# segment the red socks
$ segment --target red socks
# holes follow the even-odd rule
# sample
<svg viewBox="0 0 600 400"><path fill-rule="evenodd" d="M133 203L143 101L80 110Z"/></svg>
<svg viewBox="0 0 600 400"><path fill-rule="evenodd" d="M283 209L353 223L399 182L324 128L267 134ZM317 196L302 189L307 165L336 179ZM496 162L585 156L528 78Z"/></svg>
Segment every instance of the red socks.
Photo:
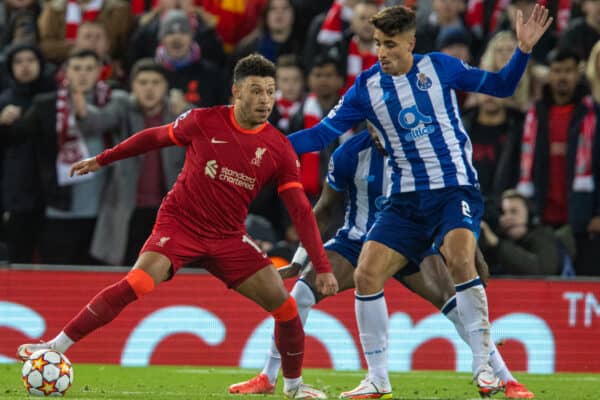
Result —
<svg viewBox="0 0 600 400"><path fill-rule="evenodd" d="M137 299L136 294L126 278L100 291L63 329L66 335L75 342L77 342L91 332L113 320L127 305Z"/></svg>
<svg viewBox="0 0 600 400"><path fill-rule="evenodd" d="M302 367L304 352L305 337L302 323L298 315L295 299L290 296L279 308L272 313L275 319L275 342L278 350L281 356L281 364L284 377L292 379L300 377L302 373Z"/></svg>

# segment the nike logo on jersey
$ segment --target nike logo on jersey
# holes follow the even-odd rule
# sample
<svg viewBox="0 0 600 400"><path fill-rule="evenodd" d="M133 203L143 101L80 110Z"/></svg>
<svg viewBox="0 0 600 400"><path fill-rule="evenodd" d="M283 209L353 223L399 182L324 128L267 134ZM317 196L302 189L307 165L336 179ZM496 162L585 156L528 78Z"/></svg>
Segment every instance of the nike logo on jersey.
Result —
<svg viewBox="0 0 600 400"><path fill-rule="evenodd" d="M211 143L216 144L224 144L228 143L227 141L219 140L213 137L211 140Z"/></svg>

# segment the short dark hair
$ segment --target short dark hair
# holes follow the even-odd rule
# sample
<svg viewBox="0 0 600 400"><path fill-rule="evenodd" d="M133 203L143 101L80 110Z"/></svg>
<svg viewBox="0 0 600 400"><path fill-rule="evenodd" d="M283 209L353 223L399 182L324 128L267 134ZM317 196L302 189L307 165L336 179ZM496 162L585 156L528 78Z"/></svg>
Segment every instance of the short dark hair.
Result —
<svg viewBox="0 0 600 400"><path fill-rule="evenodd" d="M571 48L567 47L558 47L549 52L547 56L547 61L549 65L555 62L560 62L571 59L577 64L581 61L581 57L579 53L575 50Z"/></svg>
<svg viewBox="0 0 600 400"><path fill-rule="evenodd" d="M86 58L90 57L95 59L98 64L101 62L99 55L93 50L89 49L73 49L69 54L66 60L67 65L72 59L77 59Z"/></svg>
<svg viewBox="0 0 600 400"><path fill-rule="evenodd" d="M317 67L323 67L329 65L333 65L337 73L340 77L345 77L345 71L340 59L326 53L318 53L314 58L311 65L311 71Z"/></svg>
<svg viewBox="0 0 600 400"><path fill-rule="evenodd" d="M392 7L388 7L383 9L371 17L370 21L373 26L387 35L391 36L413 30L416 30L416 17L414 11L404 6L394 6Z"/></svg>
<svg viewBox="0 0 600 400"><path fill-rule="evenodd" d="M133 82L137 76L139 74L143 72L154 72L160 74L168 83L168 74L166 69L161 65L157 63L151 58L142 58L136 62L133 66L131 70L130 77L130 81Z"/></svg>
<svg viewBox="0 0 600 400"><path fill-rule="evenodd" d="M233 82L236 84L250 76L271 77L275 78L276 67L270 60L259 54L255 53L241 59L236 63L233 74Z"/></svg>
<svg viewBox="0 0 600 400"><path fill-rule="evenodd" d="M303 75L304 69L302 64L298 58L295 54L283 54L277 58L276 68L296 68L300 70Z"/></svg>

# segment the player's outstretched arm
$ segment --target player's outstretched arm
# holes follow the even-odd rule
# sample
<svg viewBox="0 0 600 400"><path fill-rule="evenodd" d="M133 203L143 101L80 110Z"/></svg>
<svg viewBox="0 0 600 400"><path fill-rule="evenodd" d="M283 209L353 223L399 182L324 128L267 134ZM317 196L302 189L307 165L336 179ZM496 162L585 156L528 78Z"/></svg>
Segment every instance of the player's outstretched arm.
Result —
<svg viewBox="0 0 600 400"><path fill-rule="evenodd" d="M322 242L314 215L305 194L299 185L296 187L288 187L280 192L280 196L285 205L298 233L300 240L303 244L314 266L317 273L317 290L324 296L328 296L336 294L338 290L338 285L324 250Z"/></svg>
<svg viewBox="0 0 600 400"><path fill-rule="evenodd" d="M530 53L542 36L550 26L554 18L549 17L549 12L547 8L539 4L536 4L532 13L526 23L523 22L523 14L521 10L517 10L516 21L516 33L519 49L525 53Z"/></svg>
<svg viewBox="0 0 600 400"><path fill-rule="evenodd" d="M173 124L146 129L139 132L123 141L112 148L105 150L95 157L95 162L101 167L126 158L134 157L147 152L161 148L178 144L174 138L173 131ZM71 170L72 175L77 173L76 163Z"/></svg>

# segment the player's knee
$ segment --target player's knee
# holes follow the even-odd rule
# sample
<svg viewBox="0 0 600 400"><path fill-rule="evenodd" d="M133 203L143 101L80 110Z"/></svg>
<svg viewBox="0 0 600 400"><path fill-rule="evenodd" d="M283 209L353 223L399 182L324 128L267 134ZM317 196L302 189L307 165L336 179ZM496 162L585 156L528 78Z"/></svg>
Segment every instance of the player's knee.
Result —
<svg viewBox="0 0 600 400"><path fill-rule="evenodd" d="M282 322L289 321L295 318L298 314L297 306L296 301L293 296L289 296L284 302L283 304L273 311L271 313L274 318L276 322Z"/></svg>
<svg viewBox="0 0 600 400"><path fill-rule="evenodd" d="M381 290L381 283L379 278L369 271L363 268L357 268L354 272L354 282L355 286L359 293L366 294L372 293Z"/></svg>
<svg viewBox="0 0 600 400"><path fill-rule="evenodd" d="M155 289L155 283L153 277L145 271L141 269L132 269L125 278L135 293L138 299L139 298Z"/></svg>

